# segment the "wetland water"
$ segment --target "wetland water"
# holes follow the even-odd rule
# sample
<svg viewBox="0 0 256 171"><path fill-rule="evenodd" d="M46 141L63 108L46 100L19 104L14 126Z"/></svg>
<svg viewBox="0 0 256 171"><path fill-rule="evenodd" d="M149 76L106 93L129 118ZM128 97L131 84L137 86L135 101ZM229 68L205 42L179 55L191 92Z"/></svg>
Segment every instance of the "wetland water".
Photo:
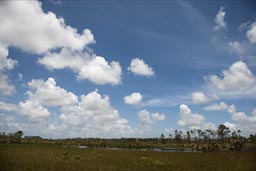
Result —
<svg viewBox="0 0 256 171"><path fill-rule="evenodd" d="M184 149L180 148L150 148L148 149L144 148L140 149L134 148L122 148L106 147L96 147L80 146L63 146L66 147L76 148L83 149L101 149L105 150L103 149L110 150L133 150L148 151L165 152L203 152L200 150L193 149L193 150L190 148L182 148Z"/></svg>

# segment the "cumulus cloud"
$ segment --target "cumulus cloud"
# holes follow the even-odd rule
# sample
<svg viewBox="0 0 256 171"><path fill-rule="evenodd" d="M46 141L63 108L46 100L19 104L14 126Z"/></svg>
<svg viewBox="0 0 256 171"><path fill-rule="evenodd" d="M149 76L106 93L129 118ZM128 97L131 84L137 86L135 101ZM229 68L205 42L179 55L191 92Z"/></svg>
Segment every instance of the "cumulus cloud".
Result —
<svg viewBox="0 0 256 171"><path fill-rule="evenodd" d="M142 100L142 96L139 92L135 92L129 95L124 97L124 101L126 104L135 105L140 105Z"/></svg>
<svg viewBox="0 0 256 171"><path fill-rule="evenodd" d="M14 86L9 83L9 79L5 72L8 70L11 70L19 63L15 60L13 60L9 58L7 58L8 56L8 50L5 46L1 44L1 41L0 44L0 94L5 95L10 95L14 93L16 89L15 88Z"/></svg>
<svg viewBox="0 0 256 171"><path fill-rule="evenodd" d="M52 78L47 78L49 79L45 81L40 79L34 79L28 83L28 87L29 86L31 90L27 92L27 93L32 101L37 100L41 103L40 104L48 106L56 106L73 105L77 103L78 101L78 97L74 94L71 92L69 92L62 88L56 85L56 83L54 79Z"/></svg>
<svg viewBox="0 0 256 171"><path fill-rule="evenodd" d="M238 97L236 96L242 97L240 96L252 97L256 95L256 78L244 62L240 61L237 61L230 66L228 70L224 70L222 73L224 74L220 77L216 75L212 75L205 77L205 80L208 86L216 91L217 94L221 96Z"/></svg>
<svg viewBox="0 0 256 171"><path fill-rule="evenodd" d="M231 105L228 109L227 111L231 114L232 114L232 119L235 121L247 120L248 118L244 112L237 112L235 106L233 105Z"/></svg>
<svg viewBox="0 0 256 171"><path fill-rule="evenodd" d="M51 12L45 12L43 11L41 2L37 1L2 1L0 7L0 21L2 26L0 29L0 44L6 48L11 47L15 47L27 52L38 54L43 54L43 58L39 58L39 63L44 65L47 69L61 69L68 68L77 74L77 80L88 80L97 84L109 84L116 85L121 83L121 75L122 71L119 62L114 61L109 62L103 57L91 54L92 50L88 48L88 45L95 42L93 35L89 29L85 29L80 33L74 28L66 24L63 18L57 16ZM8 84L8 77L1 72L0 73L0 89L7 94L11 94L16 89Z"/></svg>
<svg viewBox="0 0 256 171"><path fill-rule="evenodd" d="M212 96L214 97L210 97L206 96L203 92L193 92L191 96L192 96L192 102L196 104L208 103L209 102L216 99L218 97Z"/></svg>
<svg viewBox="0 0 256 171"><path fill-rule="evenodd" d="M16 120L18 119L15 119L15 117L1 113L0 116L0 128L3 132L3 130L7 132L17 132L15 131L20 130L27 131L28 125L25 123L21 123Z"/></svg>
<svg viewBox="0 0 256 171"><path fill-rule="evenodd" d="M255 22L253 23L252 23L250 28L249 29L246 34L247 37L251 43L256 43L256 22Z"/></svg>
<svg viewBox="0 0 256 171"><path fill-rule="evenodd" d="M141 124L144 125L149 126L154 122L151 120L150 113L150 112L146 110L142 110L138 112L137 115Z"/></svg>
<svg viewBox="0 0 256 171"><path fill-rule="evenodd" d="M122 70L120 65L119 62L114 61L110 62L106 61L104 57L94 55L89 53L85 51L81 52L76 52L72 51L69 49L64 48L58 53L54 52L50 52L46 54L43 58L39 59L39 63L43 65L48 69L52 70L53 69L61 69L68 68L72 70L73 72L77 73L77 79L80 80L88 80L94 83L99 84L109 84L116 85L121 83L121 78Z"/></svg>
<svg viewBox="0 0 256 171"><path fill-rule="evenodd" d="M69 126L75 126L75 128L79 128L84 132L86 136L101 136L105 137L108 136L113 137L122 136L127 135L125 136L130 136L134 134L134 130L129 126L128 120L120 117L118 112L115 108L111 106L108 96L103 96L99 94L97 90L91 92L86 95L82 95L79 103L75 105L71 106L66 106L61 109L62 113L59 118L63 121L63 123Z"/></svg>
<svg viewBox="0 0 256 171"><path fill-rule="evenodd" d="M166 119L165 115L162 113L163 114L159 113L152 113L152 115L151 116L153 121L161 121Z"/></svg>
<svg viewBox="0 0 256 171"><path fill-rule="evenodd" d="M14 93L15 91L16 93L16 90L14 86L9 83L9 79L7 75L6 75L2 72L0 72L0 94L5 95L10 95Z"/></svg>
<svg viewBox="0 0 256 171"><path fill-rule="evenodd" d="M226 13L224 10L224 7L222 6L221 5L220 9L216 15L215 20L214 20L216 24L214 27L214 30L217 31L223 29L225 29L227 27L227 23L224 21Z"/></svg>
<svg viewBox="0 0 256 171"><path fill-rule="evenodd" d="M109 96L100 94L97 90L90 92L79 97L72 93L57 85L56 81L52 78L48 78L47 80L35 79L28 83L27 99L21 101L17 104L13 104L2 101L0 101L0 110L9 112L11 111L20 114L19 117L22 117L27 124L29 131L28 133L37 134L55 137L75 137L79 136L86 137L109 137L134 136L136 132L136 129L131 127L127 119L120 117L118 110L111 105ZM160 113L159 116L155 116L155 120L160 120L164 118ZM9 127L1 120L0 124L7 128Z"/></svg>
<svg viewBox="0 0 256 171"><path fill-rule="evenodd" d="M32 100L27 100L24 102L20 102L19 105L19 113L24 116L28 117L31 121L35 122L39 122L44 119L49 119L50 115L50 113L47 108L43 107L39 102L40 101L34 101L36 100L30 101Z"/></svg>
<svg viewBox="0 0 256 171"><path fill-rule="evenodd" d="M191 109L187 106L188 105L183 104L179 106L181 107L180 108L179 119L177 123L180 126L184 128L191 129L210 129L215 128L215 125L209 122L205 122L206 118L202 115L196 113L192 113Z"/></svg>
<svg viewBox="0 0 256 171"><path fill-rule="evenodd" d="M129 72L130 71L137 75L144 76L152 76L154 75L154 71L153 68L149 67L149 65L144 62L145 61L139 58L136 58L132 59L132 60L129 67L127 68Z"/></svg>
<svg viewBox="0 0 256 171"><path fill-rule="evenodd" d="M67 129L73 130L75 133L75 130L79 131L85 134L84 136L104 136L109 135L114 136L131 135L135 132L129 125L128 120L120 118L118 111L110 105L109 97L100 95L97 90L91 92L86 95L81 95L80 101L76 95L58 86L53 78L48 78L46 81L42 80L33 80L28 83L30 89L28 92L27 90L28 98L26 101L19 103L19 111L18 111L21 115L26 116L29 120L33 122L37 122L49 119L52 114L47 107L57 107L57 110L61 113L57 117L59 121L60 125L57 125L53 123L49 123L51 130L56 129L60 131L63 131Z"/></svg>
<svg viewBox="0 0 256 171"><path fill-rule="evenodd" d="M38 62L43 65L48 69L51 70L58 69L62 69L69 68L77 72L79 72L79 71L87 60L90 56L90 54L86 52L74 51L71 50L67 48L62 48L60 52L49 52L46 54L45 54L43 58L40 58Z"/></svg>
<svg viewBox="0 0 256 171"><path fill-rule="evenodd" d="M150 113L149 111L145 110L140 110L137 114L138 118L140 122L141 126L150 127L152 123L159 121L165 120L166 118L164 114L162 113L163 114L157 113Z"/></svg>
<svg viewBox="0 0 256 171"><path fill-rule="evenodd" d="M78 79L81 80L87 79L97 84L105 84L110 83L108 84L116 85L121 83L121 75L122 71L119 62L113 61L109 63L104 58L99 56L96 56L92 58L83 66L79 72Z"/></svg>
<svg viewBox="0 0 256 171"><path fill-rule="evenodd" d="M232 120L238 123L233 125L235 126L234 127L241 130L247 134L255 133L256 127L256 109L253 109L253 111L251 115L247 115L246 113L242 112L237 112L235 105L231 105L227 110L231 115Z"/></svg>
<svg viewBox="0 0 256 171"><path fill-rule="evenodd" d="M212 111L216 111L225 110L229 107L228 106L225 102L221 102L219 103L215 103L208 106L204 107L204 110Z"/></svg>
<svg viewBox="0 0 256 171"><path fill-rule="evenodd" d="M81 50L87 45L94 42L94 38L93 35L89 29L84 29L82 35L78 33L77 29L70 26L66 25L64 19L60 17L57 17L54 13L50 12L45 13L42 9L42 3L38 1L2 1L0 7L0 19L1 25L0 38L0 42L8 46L16 47L28 52L39 53L44 53L52 49L63 47L67 47L76 50Z"/></svg>

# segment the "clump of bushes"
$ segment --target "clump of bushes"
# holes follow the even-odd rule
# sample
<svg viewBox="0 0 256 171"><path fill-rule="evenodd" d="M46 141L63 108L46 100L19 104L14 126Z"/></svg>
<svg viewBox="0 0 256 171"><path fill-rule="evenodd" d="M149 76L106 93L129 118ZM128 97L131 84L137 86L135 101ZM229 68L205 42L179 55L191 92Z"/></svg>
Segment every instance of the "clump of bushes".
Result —
<svg viewBox="0 0 256 171"><path fill-rule="evenodd" d="M81 159L80 155L76 154L76 156L75 154L73 158L76 160L80 160Z"/></svg>

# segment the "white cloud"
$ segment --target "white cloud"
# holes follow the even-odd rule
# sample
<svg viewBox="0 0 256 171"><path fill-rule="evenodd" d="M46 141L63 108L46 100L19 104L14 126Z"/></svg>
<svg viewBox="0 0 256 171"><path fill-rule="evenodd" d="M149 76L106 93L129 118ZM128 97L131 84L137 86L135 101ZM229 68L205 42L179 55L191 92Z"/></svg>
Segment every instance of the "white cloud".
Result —
<svg viewBox="0 0 256 171"><path fill-rule="evenodd" d="M19 103L19 113L24 116L28 117L29 120L35 122L39 122L42 120L49 120L51 113L46 106L52 106L57 107L56 109L61 112L57 118L59 125L57 125L49 121L49 125L48 129L56 129L59 131L64 131L68 129L69 131L74 132L79 131L76 135L84 133L83 137L84 136L109 136L116 137L125 135L128 136L134 134L134 130L130 127L127 119L120 118L119 114L117 110L111 106L108 96L103 96L99 94L97 90L93 91L86 95L82 95L79 101L76 95L58 86L53 78L49 78L46 81L42 80L33 80L28 83L30 90L27 92L28 96L28 100Z"/></svg>
<svg viewBox="0 0 256 171"><path fill-rule="evenodd" d="M248 115L243 112L238 112L236 111L236 107L233 105L231 105L227 110L231 115L232 120L237 122L237 124L235 124L235 128L238 129L242 130L245 134L248 134L255 133L256 127L256 109L253 109L253 111L251 115Z"/></svg>
<svg viewBox="0 0 256 171"><path fill-rule="evenodd" d="M74 128L78 128L87 136L116 137L125 136L129 136L134 135L134 130L129 126L129 122L125 119L120 117L118 112L115 108L111 106L108 96L103 96L99 94L97 90L96 90L86 95L81 95L81 101L77 105L64 107L61 109L62 113L59 118L63 121L63 124L67 125L69 128L73 126Z"/></svg>
<svg viewBox="0 0 256 171"><path fill-rule="evenodd" d="M240 55L244 52L244 48L242 46L238 41L233 41L235 42L229 42L229 44L228 44L230 47L232 52L237 53L239 55Z"/></svg>
<svg viewBox="0 0 256 171"><path fill-rule="evenodd" d="M232 119L235 121L247 120L248 119L245 113L243 112L236 112L236 109L234 105L231 105L228 109L227 111L231 114L232 114Z"/></svg>
<svg viewBox="0 0 256 171"><path fill-rule="evenodd" d="M16 93L16 90L14 86L9 83L9 80L7 75L6 75L2 72L0 72L0 94L5 95L10 95L14 93L15 91Z"/></svg>
<svg viewBox="0 0 256 171"><path fill-rule="evenodd" d="M153 122L151 119L150 114L150 112L146 110L142 110L138 112L137 115L141 124L146 126L150 126Z"/></svg>
<svg viewBox="0 0 256 171"><path fill-rule="evenodd" d="M139 92L135 92L129 95L130 96L126 96L124 97L124 101L126 104L135 105L140 105L142 100L142 96Z"/></svg>
<svg viewBox="0 0 256 171"><path fill-rule="evenodd" d="M214 21L215 21L216 25L214 26L214 30L219 31L217 30L225 29L227 27L227 23L224 21L226 13L224 10L224 7L222 6L221 5L220 9L217 14Z"/></svg>
<svg viewBox="0 0 256 171"><path fill-rule="evenodd" d="M0 111L5 111L9 112L12 111L16 111L16 109L17 109L15 104L9 103L3 102L5 101L0 101Z"/></svg>
<svg viewBox="0 0 256 171"><path fill-rule="evenodd" d="M51 70L56 69L62 69L69 68L77 72L79 72L80 68L83 66L90 56L91 55L85 52L71 51L71 50L66 48L62 48L60 52L56 53L57 52L49 52L42 58L40 58L38 62L41 64L43 64L46 68Z"/></svg>
<svg viewBox="0 0 256 171"><path fill-rule="evenodd" d="M113 61L109 63L102 57L98 56L91 58L84 66L83 66L79 72L78 79L81 80L87 79L97 84L108 84L116 85L121 83L121 75L122 71L119 62Z"/></svg>
<svg viewBox="0 0 256 171"><path fill-rule="evenodd" d="M37 1L2 1L0 7L0 21L2 26L0 29L0 44L4 45L7 48L11 46L18 48L24 51L39 54L44 54L43 58L39 59L39 62L49 69L61 69L68 68L77 74L77 80L88 80L97 84L109 84L116 85L121 83L121 77L122 71L119 63L115 61L108 62L103 57L88 53L84 50L91 51L87 46L89 44L95 42L94 37L90 30L88 29L83 30L83 33L79 34L76 28L66 25L63 18L57 16L51 12L43 12L41 2ZM8 77L0 72L0 90L10 94L14 91L14 87L8 86Z"/></svg>
<svg viewBox="0 0 256 171"><path fill-rule="evenodd" d="M169 137L169 136L171 133L173 137L174 129L172 128L165 128L163 132L164 132L165 135Z"/></svg>
<svg viewBox="0 0 256 171"><path fill-rule="evenodd" d="M221 102L219 103L215 103L208 106L204 107L204 110L213 111L225 110L229 107L228 106L225 102Z"/></svg>
<svg viewBox="0 0 256 171"><path fill-rule="evenodd" d="M50 12L45 13L42 9L42 4L38 1L2 1L0 7L0 20L1 24L0 35L0 42L8 46L16 47L28 52L39 53L44 53L52 49L63 47L67 47L76 50L81 50L87 45L94 42L94 38L90 30L84 29L82 34L79 34L76 29L66 25L64 19L56 16L54 13Z"/></svg>
<svg viewBox="0 0 256 171"><path fill-rule="evenodd" d="M186 105L182 104L181 106L180 104L180 118L178 122L178 125L183 127L190 126L196 126L200 125L204 122L205 118L204 116L200 115L195 113L195 114L191 112L191 109Z"/></svg>
<svg viewBox="0 0 256 171"><path fill-rule="evenodd" d="M227 97L255 97L256 93L256 78L253 74L249 69L245 63L241 61L237 61L230 66L228 70L224 70L223 73L222 71L223 75L222 77L218 77L217 75L212 75L205 77L205 80L209 88L213 89L218 96Z"/></svg>
<svg viewBox="0 0 256 171"><path fill-rule="evenodd" d="M0 43L0 94L6 95L10 95L14 93L16 90L14 86L9 83L9 81L8 77L5 73L5 71L10 70L11 70L19 63L16 60L8 59L8 49Z"/></svg>
<svg viewBox="0 0 256 171"><path fill-rule="evenodd" d="M119 62L114 61L110 62L106 61L104 57L98 56L85 52L76 52L72 51L69 49L63 48L59 53L51 52L47 53L43 58L39 59L39 63L44 65L47 68L51 70L52 69L61 69L68 68L72 70L73 72L77 73L77 79L80 80L88 80L94 83L99 84L109 84L116 85L121 83L121 78L122 70L120 65Z"/></svg>
<svg viewBox="0 0 256 171"><path fill-rule="evenodd" d="M25 123L21 123L17 121L18 120L14 118L16 117L11 116L1 113L0 116L0 128L1 130L7 132L5 133L11 132L15 132L19 130L26 131L27 131L28 125Z"/></svg>
<svg viewBox="0 0 256 171"><path fill-rule="evenodd" d="M162 113L163 114L159 113L152 113L151 116L153 121L161 121L166 119L165 115Z"/></svg>
<svg viewBox="0 0 256 171"><path fill-rule="evenodd" d="M19 105L19 113L24 116L28 117L31 121L35 122L39 122L44 119L49 119L50 115L50 113L47 108L43 107L39 102L40 101L32 100L34 101L28 100L24 101L26 102L20 102Z"/></svg>
<svg viewBox="0 0 256 171"><path fill-rule="evenodd" d="M193 92L191 96L192 96L192 102L196 104L207 103L211 101L211 98L207 96L202 92Z"/></svg>
<svg viewBox="0 0 256 171"><path fill-rule="evenodd" d="M28 133L33 134L37 134L56 137L75 137L79 136L86 137L119 137L124 136L128 137L135 136L136 130L130 126L128 120L120 117L119 112L110 104L110 100L108 96L99 94L97 90L91 92L86 95L81 95L79 98L74 94L57 85L57 84L53 78L49 78L48 80L33 80L28 83L30 89L27 91L28 99L20 102L16 105L0 101L0 110L5 111L13 111L20 114L19 116L24 118L26 123L28 121ZM7 126L0 120L0 124ZM50 111L54 109L54 112Z"/></svg>
<svg viewBox="0 0 256 171"><path fill-rule="evenodd" d="M136 58L132 59L132 60L129 67L128 66L128 71L130 71L137 75L146 76L152 76L154 75L154 71L153 68L149 67L149 65L145 63L142 59Z"/></svg>
<svg viewBox="0 0 256 171"><path fill-rule="evenodd" d="M233 123L227 122L225 122L224 125L230 129L232 131L236 131L238 129L238 125Z"/></svg>
<svg viewBox="0 0 256 171"><path fill-rule="evenodd" d="M180 108L179 119L177 123L180 126L189 129L210 129L215 128L215 125L209 122L205 122L205 120L206 120L204 116L196 113L192 113L191 109L187 106L188 105L183 104L179 106L181 107Z"/></svg>
<svg viewBox="0 0 256 171"><path fill-rule="evenodd" d="M59 117L63 122L64 123L68 126L78 126L82 123L80 118L79 115L78 115L74 113L66 114L62 113Z"/></svg>
<svg viewBox="0 0 256 171"><path fill-rule="evenodd" d="M253 23L252 23L250 28L247 32L246 35L250 42L252 43L256 43L256 22L255 22Z"/></svg>
<svg viewBox="0 0 256 171"><path fill-rule="evenodd" d="M9 54L8 49L4 46L1 44L0 45L0 71L6 70L10 70L13 69L18 62L15 60L9 59L7 58Z"/></svg>
<svg viewBox="0 0 256 171"><path fill-rule="evenodd" d="M166 119L165 115L162 113L163 114L157 113L150 113L149 111L145 110L140 110L137 114L138 118L140 122L141 126L150 127L152 123L159 121L162 121Z"/></svg>
<svg viewBox="0 0 256 171"><path fill-rule="evenodd" d="M38 100L40 103L40 104L48 106L55 106L72 105L77 103L78 101L78 99L76 95L71 92L68 92L64 89L56 85L56 83L54 79L52 78L47 78L49 79L45 81L43 80L34 80L34 79L30 82L28 84L31 89L31 90L27 92L27 93L32 101L34 100Z"/></svg>
<svg viewBox="0 0 256 171"><path fill-rule="evenodd" d="M8 58L8 47L15 47L20 49L24 51L39 54L46 53L57 48L61 48L65 47L70 49L74 51L80 51L84 49L88 44L95 42L93 35L89 29L84 29L82 34L79 34L76 29L66 25L63 18L57 17L54 13L50 12L45 13L42 9L42 3L38 1L2 1L0 5L0 21L1 25L0 32L0 93L4 95L9 95L15 93L15 87L9 84L8 76L3 72L6 70L12 70L17 63L17 61Z"/></svg>

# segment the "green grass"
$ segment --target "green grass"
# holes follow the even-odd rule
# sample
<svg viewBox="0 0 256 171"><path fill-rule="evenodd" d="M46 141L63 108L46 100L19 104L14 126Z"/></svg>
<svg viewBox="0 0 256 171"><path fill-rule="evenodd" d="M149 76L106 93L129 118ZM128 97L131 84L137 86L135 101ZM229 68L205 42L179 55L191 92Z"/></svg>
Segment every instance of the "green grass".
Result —
<svg viewBox="0 0 256 171"><path fill-rule="evenodd" d="M57 171L77 171L81 170L96 171L116 171L137 170L154 171L182 170L186 171L188 170L193 171L208 170L206 171L215 170L225 171L227 170L234 171L238 170L245 171L249 170L256 171L256 153L241 152L233 153L228 152L204 153L171 153L135 150L110 150L88 149L64 148L56 148L56 147L44 144L0 144L0 170L27 171L33 170L40 171L50 170Z"/></svg>

